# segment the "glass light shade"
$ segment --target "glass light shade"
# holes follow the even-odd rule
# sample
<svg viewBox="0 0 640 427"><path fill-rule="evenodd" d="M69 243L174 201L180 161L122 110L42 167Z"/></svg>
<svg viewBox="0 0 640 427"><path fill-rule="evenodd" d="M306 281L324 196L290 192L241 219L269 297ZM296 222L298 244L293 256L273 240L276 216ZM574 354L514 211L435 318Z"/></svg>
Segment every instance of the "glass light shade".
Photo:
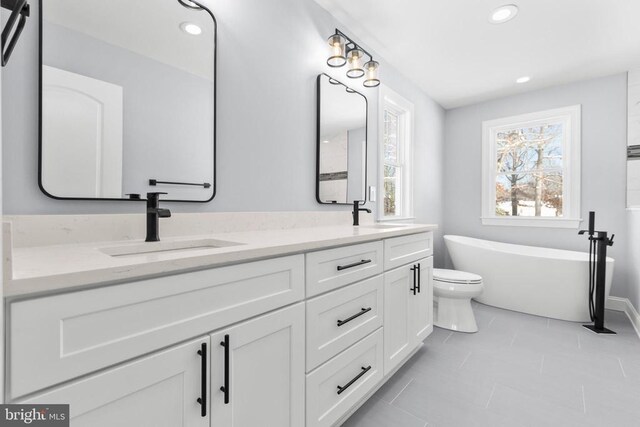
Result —
<svg viewBox="0 0 640 427"><path fill-rule="evenodd" d="M362 59L364 56L364 52L360 49L356 47L348 51L347 56L347 61L349 69L346 73L349 78L359 78L364 76L365 72L362 66Z"/></svg>
<svg viewBox="0 0 640 427"><path fill-rule="evenodd" d="M328 43L331 49L330 53L330 57L328 58L327 63L330 67L341 67L346 64L345 47L346 42L344 37L338 34L335 34L328 38Z"/></svg>
<svg viewBox="0 0 640 427"><path fill-rule="evenodd" d="M366 79L363 83L364 86L369 88L376 87L380 85L380 81L378 75L379 63L376 61L369 61L364 65L366 77Z"/></svg>

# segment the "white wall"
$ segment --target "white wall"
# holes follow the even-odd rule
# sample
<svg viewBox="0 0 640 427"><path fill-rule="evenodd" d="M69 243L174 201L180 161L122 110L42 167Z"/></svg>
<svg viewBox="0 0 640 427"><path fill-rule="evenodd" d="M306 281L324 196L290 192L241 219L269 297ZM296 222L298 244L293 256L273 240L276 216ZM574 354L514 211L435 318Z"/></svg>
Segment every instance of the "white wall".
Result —
<svg viewBox="0 0 640 427"><path fill-rule="evenodd" d="M445 232L512 243L583 251L588 250L588 241L583 237L579 237L575 229L557 229L485 226L481 226L481 169L482 121L577 104L582 104L582 218L588 219L588 211L592 210L597 212L597 228L615 233L615 244L609 252L616 260L612 294L621 297L629 297L636 293L636 304L640 303L637 297L638 292L630 287L629 280L633 263L627 252L629 238L625 206L626 186L626 117L627 81L624 74L564 85L499 99L448 111L446 116L445 167ZM587 228L584 221L582 227Z"/></svg>
<svg viewBox="0 0 640 427"><path fill-rule="evenodd" d="M629 264L629 289L628 296L631 302L637 310L640 308L640 209L627 210L627 222L629 237L628 252Z"/></svg>

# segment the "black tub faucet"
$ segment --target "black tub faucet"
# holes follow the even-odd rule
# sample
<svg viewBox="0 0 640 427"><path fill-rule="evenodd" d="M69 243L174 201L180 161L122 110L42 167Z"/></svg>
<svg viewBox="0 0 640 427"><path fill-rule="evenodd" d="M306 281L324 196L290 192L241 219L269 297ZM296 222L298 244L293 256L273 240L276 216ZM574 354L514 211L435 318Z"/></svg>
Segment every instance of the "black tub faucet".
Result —
<svg viewBox="0 0 640 427"><path fill-rule="evenodd" d="M369 213L373 212L369 209L360 207L360 202L362 201L356 200L353 203L353 213L352 211L353 219L353 226L359 226L359 215L360 211L365 211Z"/></svg>
<svg viewBox="0 0 640 427"><path fill-rule="evenodd" d="M146 212L147 218L147 227L146 242L153 242L160 241L159 234L159 218L167 218L171 217L171 213L169 209L165 209L159 208L159 196L168 193L160 192L147 193L147 208Z"/></svg>

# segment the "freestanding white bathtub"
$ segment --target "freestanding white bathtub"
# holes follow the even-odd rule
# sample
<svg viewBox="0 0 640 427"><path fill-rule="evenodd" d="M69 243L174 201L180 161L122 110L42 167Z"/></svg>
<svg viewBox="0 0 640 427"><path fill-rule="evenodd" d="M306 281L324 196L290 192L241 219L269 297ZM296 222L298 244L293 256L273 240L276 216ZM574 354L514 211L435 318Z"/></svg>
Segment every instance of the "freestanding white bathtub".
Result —
<svg viewBox="0 0 640 427"><path fill-rule="evenodd" d="M570 321L590 322L588 306L589 280L588 253L509 244L458 236L445 236L444 239L455 269L470 272L482 276L485 288L483 294L475 300L484 304L531 314ZM605 294L608 299L610 291L615 259L608 257L607 261Z"/></svg>

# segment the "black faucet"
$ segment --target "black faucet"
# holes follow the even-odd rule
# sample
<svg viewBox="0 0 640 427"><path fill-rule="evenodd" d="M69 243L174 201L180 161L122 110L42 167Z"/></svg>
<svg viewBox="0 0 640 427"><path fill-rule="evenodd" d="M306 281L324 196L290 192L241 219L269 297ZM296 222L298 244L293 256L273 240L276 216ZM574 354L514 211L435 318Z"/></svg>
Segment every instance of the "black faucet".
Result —
<svg viewBox="0 0 640 427"><path fill-rule="evenodd" d="M369 209L360 207L360 201L356 199L353 203L353 213L352 211L353 219L353 225L355 226L359 226L359 215L360 211L365 211L369 213L373 212Z"/></svg>
<svg viewBox="0 0 640 427"><path fill-rule="evenodd" d="M163 209L159 208L159 196L168 193L160 192L147 193L147 209L146 213L147 217L147 227L146 242L153 242L160 241L159 234L159 218L167 218L171 217L171 213L169 209Z"/></svg>

